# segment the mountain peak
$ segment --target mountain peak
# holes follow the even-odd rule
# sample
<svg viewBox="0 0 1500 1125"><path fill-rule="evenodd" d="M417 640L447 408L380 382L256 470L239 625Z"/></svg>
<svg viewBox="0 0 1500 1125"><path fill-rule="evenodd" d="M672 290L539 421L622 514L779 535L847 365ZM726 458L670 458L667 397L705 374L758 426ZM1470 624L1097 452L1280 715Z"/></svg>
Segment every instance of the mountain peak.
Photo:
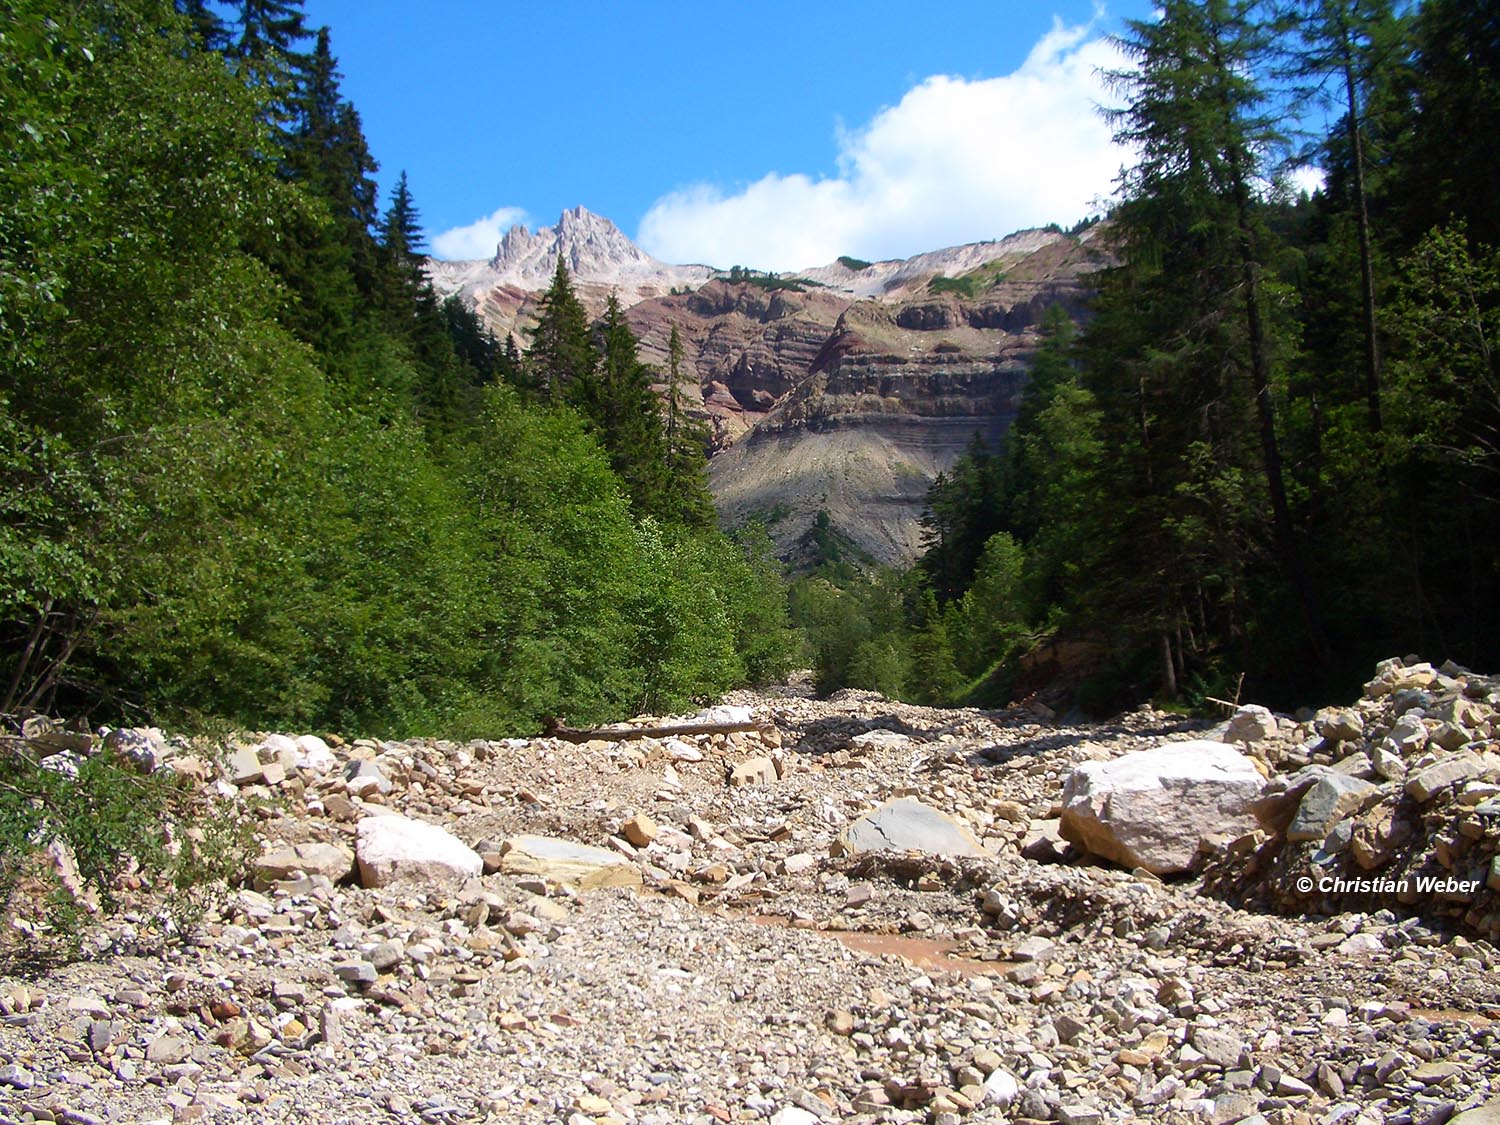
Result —
<svg viewBox="0 0 1500 1125"><path fill-rule="evenodd" d="M527 288L545 288L560 256L576 281L614 283L625 278L658 273L669 268L645 253L609 220L580 206L563 211L554 226L543 227L533 233L520 224L507 230L487 268L499 276L495 280Z"/></svg>
<svg viewBox="0 0 1500 1125"><path fill-rule="evenodd" d="M439 294L462 293L465 299L478 303L497 290L542 291L549 287L560 257L575 283L592 288L594 298L602 305L603 294L614 290L626 308L645 297L660 295L677 286L696 287L709 279L713 272L706 266L666 264L637 247L612 221L580 205L563 211L555 224L532 231L520 223L506 230L490 260L448 262L429 259L427 273Z"/></svg>

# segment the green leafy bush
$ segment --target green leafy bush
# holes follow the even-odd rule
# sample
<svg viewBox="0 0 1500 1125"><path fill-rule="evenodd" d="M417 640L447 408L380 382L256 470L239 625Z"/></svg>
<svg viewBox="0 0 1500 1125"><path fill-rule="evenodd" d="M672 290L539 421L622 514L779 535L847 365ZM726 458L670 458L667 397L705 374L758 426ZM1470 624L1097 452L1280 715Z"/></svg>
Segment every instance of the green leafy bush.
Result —
<svg viewBox="0 0 1500 1125"><path fill-rule="evenodd" d="M249 822L233 806L169 770L143 774L108 751L72 762L77 771L48 767L31 754L23 739L6 738L0 761L0 962L72 953L93 913L118 907L122 880L161 896L162 910L158 920L163 933L188 931L217 891L242 878L250 841Z"/></svg>

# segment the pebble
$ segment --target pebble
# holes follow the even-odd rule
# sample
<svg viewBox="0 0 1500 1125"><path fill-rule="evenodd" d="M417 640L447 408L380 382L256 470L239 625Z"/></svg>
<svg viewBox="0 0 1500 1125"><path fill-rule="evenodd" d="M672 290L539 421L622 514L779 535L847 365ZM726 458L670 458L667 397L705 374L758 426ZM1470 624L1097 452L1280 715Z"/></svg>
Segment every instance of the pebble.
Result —
<svg viewBox="0 0 1500 1125"><path fill-rule="evenodd" d="M251 1117L326 1125L374 1119L652 1125L745 1120L905 1125L1024 1119L1095 1124L1141 1119L1281 1125L1397 1125L1478 1106L1500 1088L1500 1038L1485 1018L1500 957L1485 938L1464 943L1370 910L1303 918L1241 912L1187 880L1161 882L1098 866L1031 862L1019 849L1056 804L1071 766L1205 733L1175 717L1142 711L1085 729L1014 715L912 708L858 692L822 702L789 692L731 698L781 729L782 759L748 785L729 786L726 771L772 745L755 734L571 745L551 739L340 743L324 769L276 760L303 795L257 826L267 840L349 846L369 799L443 827L485 857L515 837L538 834L603 848L641 874L645 889L580 887L534 872L486 870L467 879L373 887L291 878L236 895L206 918L200 938L160 947L127 943L124 917L103 923L112 956L59 966L27 980L0 977L0 1087L85 1120L161 1121ZM835 855L838 836L867 810L904 797L918 800L981 836L988 856ZM1380 705L1355 707L1364 737L1383 738ZM1251 749L1274 753L1281 737L1265 727ZM902 735L852 741L863 732L899 728Z"/></svg>

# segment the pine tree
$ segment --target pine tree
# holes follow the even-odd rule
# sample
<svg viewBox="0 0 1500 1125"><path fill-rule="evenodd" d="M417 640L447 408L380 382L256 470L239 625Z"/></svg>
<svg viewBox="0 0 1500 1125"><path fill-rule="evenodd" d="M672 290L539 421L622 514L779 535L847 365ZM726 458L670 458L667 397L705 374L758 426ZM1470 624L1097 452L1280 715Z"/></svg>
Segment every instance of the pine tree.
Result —
<svg viewBox="0 0 1500 1125"><path fill-rule="evenodd" d="M708 527L715 521L716 513L706 482L706 450L709 439L706 426L688 414L681 389L684 350L678 329L674 323L669 337L665 419L666 501L671 519L689 526Z"/></svg>
<svg viewBox="0 0 1500 1125"><path fill-rule="evenodd" d="M547 401L594 401L597 396L596 386L598 357L592 341L587 314L574 292L565 262L559 257L551 284L541 299L536 327L530 330L532 341L527 356L528 380L537 393Z"/></svg>
<svg viewBox="0 0 1500 1125"><path fill-rule="evenodd" d="M1137 68L1111 76L1128 97L1128 106L1112 114L1116 139L1139 149L1140 161L1122 177L1125 199L1116 216L1135 270L1145 270L1137 296L1150 306L1123 312L1142 351L1119 374L1134 369L1144 391L1147 378L1163 379L1161 405L1184 413L1195 400L1205 403L1201 433L1151 431L1158 414L1142 401L1139 450L1167 470L1158 480L1148 471L1141 484L1170 508L1223 490L1248 464L1237 437L1246 379L1259 440L1258 472L1264 479L1275 559L1302 617L1307 642L1316 657L1326 654L1321 617L1297 536L1287 492L1273 397L1273 368L1277 346L1266 310L1264 272L1266 239L1252 193L1252 183L1264 175L1263 157L1278 142L1257 77L1265 63L1268 35L1249 0L1167 0L1158 21L1131 21L1121 46ZM1164 569L1156 616L1163 655L1163 683L1174 691L1182 656L1173 654L1174 635L1185 612L1170 586L1180 569ZM1180 524L1182 546L1197 551L1198 524ZM1138 329L1153 319L1158 325L1142 338ZM1229 559L1231 574L1241 564Z"/></svg>
<svg viewBox="0 0 1500 1125"><path fill-rule="evenodd" d="M290 126L296 119L296 100L302 75L309 58L298 49L298 44L310 36L305 27L301 0L240 0L237 33L227 53L237 72L245 83L261 95L264 119L279 130Z"/></svg>

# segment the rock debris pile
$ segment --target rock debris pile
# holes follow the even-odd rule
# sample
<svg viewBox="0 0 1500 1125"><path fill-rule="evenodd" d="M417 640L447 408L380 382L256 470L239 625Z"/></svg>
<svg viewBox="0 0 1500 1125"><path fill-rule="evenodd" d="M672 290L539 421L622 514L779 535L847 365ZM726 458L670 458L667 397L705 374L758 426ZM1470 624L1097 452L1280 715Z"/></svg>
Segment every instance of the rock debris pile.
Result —
<svg viewBox="0 0 1500 1125"><path fill-rule="evenodd" d="M1237 732L1250 752L1271 768L1271 779L1254 810L1261 826L1227 844L1209 867L1210 885L1242 903L1289 912L1339 913L1387 907L1451 926L1468 935L1500 941L1500 680L1445 666L1395 659L1382 662L1354 707L1321 709L1306 722L1285 725L1266 713L1246 715Z"/></svg>
<svg viewBox="0 0 1500 1125"><path fill-rule="evenodd" d="M149 895L90 934L87 959L0 979L0 1121L556 1122L571 1125L860 1122L1253 1122L1366 1125L1495 1120L1500 1084L1496 950L1485 937L1488 900L1280 901L1312 917L1247 912L1204 891L1270 895L1302 866L1346 864L1381 808L1413 826L1390 862L1415 865L1437 839L1464 873L1494 846L1460 826L1484 821L1494 728L1493 684L1457 671L1384 664L1365 701L1301 724L1252 711L1221 728L1142 710L1110 724L1068 725L1024 714L919 709L854 691L820 702L791 689L726 699L760 724L759 732L566 742L555 738L464 742L244 735L216 754L142 734L133 742L145 768L175 768L258 809L253 877L185 943L152 944ZM1188 873L1162 876L1090 860L1062 819L1089 775L1138 753L1203 739L1240 746L1258 763L1252 804L1263 826L1223 836L1180 821L1193 838ZM1328 830L1316 840L1290 828L1327 776L1366 782L1376 795L1333 797ZM1328 835L1353 820L1343 845Z"/></svg>

